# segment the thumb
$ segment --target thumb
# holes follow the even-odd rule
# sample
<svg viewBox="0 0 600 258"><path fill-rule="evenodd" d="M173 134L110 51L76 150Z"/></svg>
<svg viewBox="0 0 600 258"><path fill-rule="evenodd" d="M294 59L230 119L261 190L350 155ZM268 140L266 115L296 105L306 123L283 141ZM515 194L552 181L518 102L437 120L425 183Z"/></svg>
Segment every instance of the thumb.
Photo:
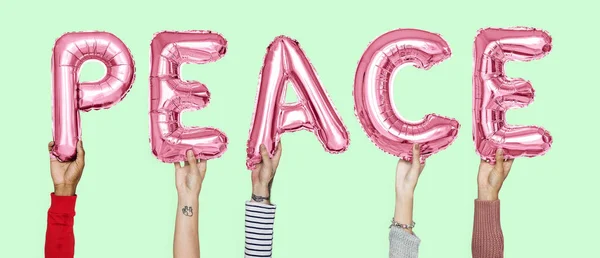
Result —
<svg viewBox="0 0 600 258"><path fill-rule="evenodd" d="M262 162L265 163L270 162L270 157L265 145L263 144L261 144L260 147L260 154L262 158Z"/></svg>
<svg viewBox="0 0 600 258"><path fill-rule="evenodd" d="M420 165L421 152L420 147L421 147L420 144L416 143L413 146L412 155L413 153L412 161L412 165L415 167L421 166Z"/></svg>
<svg viewBox="0 0 600 258"><path fill-rule="evenodd" d="M500 172L504 171L503 170L504 158L503 151L500 147L499 149L497 149L495 156L495 161L496 161L495 165L495 169Z"/></svg>
<svg viewBox="0 0 600 258"><path fill-rule="evenodd" d="M186 152L187 156L187 160L190 165L196 166L197 161L195 157L194 152L191 150L189 150Z"/></svg>
<svg viewBox="0 0 600 258"><path fill-rule="evenodd" d="M77 153L76 160L80 161L84 161L85 155L85 151L83 147L83 144L81 140L79 140L76 147L77 151Z"/></svg>

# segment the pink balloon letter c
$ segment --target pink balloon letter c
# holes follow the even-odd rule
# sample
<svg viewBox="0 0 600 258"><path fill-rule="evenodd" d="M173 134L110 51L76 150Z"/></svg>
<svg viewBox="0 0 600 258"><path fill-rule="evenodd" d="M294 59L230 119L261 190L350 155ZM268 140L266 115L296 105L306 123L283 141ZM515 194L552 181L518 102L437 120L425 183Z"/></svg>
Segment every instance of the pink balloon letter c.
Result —
<svg viewBox="0 0 600 258"><path fill-rule="evenodd" d="M386 152L406 160L412 160L412 144L421 143L421 162L424 162L426 158L450 145L456 137L459 129L459 124L456 120L429 113L420 121L405 121L397 111L394 104L391 84L397 71L408 64L426 70L450 57L451 53L448 44L438 35L425 31L413 29L399 29L383 34L371 43L361 58L357 68L354 87L355 112L364 130L371 140L381 149Z"/></svg>

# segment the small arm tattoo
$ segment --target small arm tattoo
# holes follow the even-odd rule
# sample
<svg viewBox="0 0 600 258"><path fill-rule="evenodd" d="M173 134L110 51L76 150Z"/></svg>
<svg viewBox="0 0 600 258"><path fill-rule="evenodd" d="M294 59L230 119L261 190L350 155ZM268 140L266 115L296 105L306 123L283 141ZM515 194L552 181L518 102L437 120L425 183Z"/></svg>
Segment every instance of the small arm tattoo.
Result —
<svg viewBox="0 0 600 258"><path fill-rule="evenodd" d="M184 206L182 209L182 213L186 216L191 217L193 216L193 208L190 206Z"/></svg>
<svg viewBox="0 0 600 258"><path fill-rule="evenodd" d="M253 200L257 202L261 202L267 200L269 200L269 197L257 196L259 195L252 194L252 198L251 196L252 200Z"/></svg>

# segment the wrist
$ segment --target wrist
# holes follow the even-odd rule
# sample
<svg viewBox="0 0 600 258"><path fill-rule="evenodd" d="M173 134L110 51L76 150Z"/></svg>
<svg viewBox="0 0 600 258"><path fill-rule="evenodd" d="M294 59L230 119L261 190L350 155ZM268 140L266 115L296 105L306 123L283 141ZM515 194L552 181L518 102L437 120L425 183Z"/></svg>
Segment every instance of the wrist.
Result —
<svg viewBox="0 0 600 258"><path fill-rule="evenodd" d="M398 190L397 188L396 193L396 200L399 201L412 201L414 198L414 190Z"/></svg>
<svg viewBox="0 0 600 258"><path fill-rule="evenodd" d="M193 203L197 203L199 202L199 198L197 195L189 194L178 194L178 202L182 204L186 204L188 205Z"/></svg>
<svg viewBox="0 0 600 258"><path fill-rule="evenodd" d="M498 200L498 193L497 191L483 190L479 190L478 193L478 200L487 201L491 201Z"/></svg>
<svg viewBox="0 0 600 258"><path fill-rule="evenodd" d="M252 190L252 194L259 196L268 197L270 196L270 190L268 184L266 185L261 184L257 184L253 186Z"/></svg>
<svg viewBox="0 0 600 258"><path fill-rule="evenodd" d="M78 186L75 184L60 184L56 185L55 183L54 188L54 194L57 196L74 196L76 192L76 188Z"/></svg>

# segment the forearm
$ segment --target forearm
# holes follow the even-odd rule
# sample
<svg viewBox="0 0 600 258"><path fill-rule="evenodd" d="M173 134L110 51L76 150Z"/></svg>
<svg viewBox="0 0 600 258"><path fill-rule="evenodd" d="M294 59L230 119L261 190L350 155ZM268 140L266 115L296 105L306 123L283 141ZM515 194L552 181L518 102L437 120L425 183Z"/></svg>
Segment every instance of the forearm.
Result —
<svg viewBox="0 0 600 258"><path fill-rule="evenodd" d="M48 211L47 222L47 226L45 246L45 258L70 258L74 257L74 246L75 242L73 230L75 211L75 205L77 196L59 196L54 193L51 196L51 205Z"/></svg>
<svg viewBox="0 0 600 258"><path fill-rule="evenodd" d="M417 258L420 239L413 233L412 229L408 228L404 229L396 226L391 226L389 234L389 258ZM395 208L393 220L394 221L401 224L409 225L413 223L413 191L397 191L396 196Z"/></svg>
<svg viewBox="0 0 600 258"><path fill-rule="evenodd" d="M198 197L193 197L179 196L178 200L173 249L173 258L200 258L200 249L198 229L198 220L199 204Z"/></svg>
<svg viewBox="0 0 600 258"><path fill-rule="evenodd" d="M413 221L413 206L414 200L412 192L401 192L396 194L396 198L394 215L393 220L398 223L403 224L410 225ZM412 233L412 229L405 229L407 232Z"/></svg>
<svg viewBox="0 0 600 258"><path fill-rule="evenodd" d="M504 245L500 219L500 200L483 200L477 199L475 202L474 222L472 240L472 254L473 258L502 258Z"/></svg>

